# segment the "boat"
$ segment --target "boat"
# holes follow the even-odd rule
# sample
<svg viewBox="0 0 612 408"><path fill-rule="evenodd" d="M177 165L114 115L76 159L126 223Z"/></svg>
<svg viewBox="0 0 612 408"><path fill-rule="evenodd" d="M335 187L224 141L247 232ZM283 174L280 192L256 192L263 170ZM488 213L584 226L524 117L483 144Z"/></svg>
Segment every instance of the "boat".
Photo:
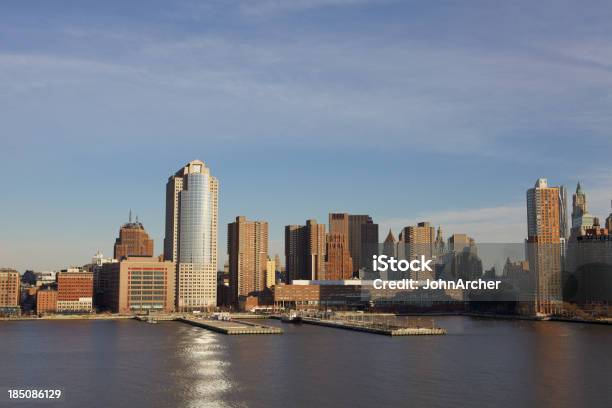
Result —
<svg viewBox="0 0 612 408"><path fill-rule="evenodd" d="M302 319L296 312L290 312L289 315L284 315L281 317L281 321L285 323L301 323Z"/></svg>

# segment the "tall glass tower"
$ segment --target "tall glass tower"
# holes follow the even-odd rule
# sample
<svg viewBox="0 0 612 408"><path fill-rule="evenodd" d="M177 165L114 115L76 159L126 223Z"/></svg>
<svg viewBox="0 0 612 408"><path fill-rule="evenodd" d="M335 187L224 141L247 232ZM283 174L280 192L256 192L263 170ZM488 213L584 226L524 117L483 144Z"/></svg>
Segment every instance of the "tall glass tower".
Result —
<svg viewBox="0 0 612 408"><path fill-rule="evenodd" d="M210 174L210 170L202 161L194 160L187 164L168 179L166 187L166 227L164 243L164 259L173 261L176 265L176 306L178 311L186 311L207 309L216 306L217 264L217 227L218 205L218 180Z"/></svg>

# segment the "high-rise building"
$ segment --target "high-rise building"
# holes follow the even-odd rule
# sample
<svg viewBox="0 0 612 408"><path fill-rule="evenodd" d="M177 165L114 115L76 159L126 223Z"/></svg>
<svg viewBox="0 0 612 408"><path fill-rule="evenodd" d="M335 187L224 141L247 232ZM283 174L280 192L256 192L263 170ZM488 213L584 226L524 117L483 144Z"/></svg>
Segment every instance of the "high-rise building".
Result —
<svg viewBox="0 0 612 408"><path fill-rule="evenodd" d="M264 221L249 221L243 216L238 216L234 222L228 224L228 237L227 244L229 261L230 303L238 304L240 297L257 296L263 292L267 286L268 238L268 223Z"/></svg>
<svg viewBox="0 0 612 408"><path fill-rule="evenodd" d="M276 264L275 260L269 259L268 258L266 265L266 287L269 288L275 286L276 282Z"/></svg>
<svg viewBox="0 0 612 408"><path fill-rule="evenodd" d="M16 270L7 268L0 268L0 315L5 314L13 314L19 312L20 288L20 274Z"/></svg>
<svg viewBox="0 0 612 408"><path fill-rule="evenodd" d="M217 280L218 180L210 174L210 169L201 161L195 160L188 163L169 178L166 187L166 220L164 246L164 259L175 263L177 272L176 287L176 306L179 311L197 310L215 307L217 300L216 292Z"/></svg>
<svg viewBox="0 0 612 408"><path fill-rule="evenodd" d="M390 229L387 236L384 241L383 244L383 254L388 256L391 257L397 257L397 241L394 235L393 234L391 229Z"/></svg>
<svg viewBox="0 0 612 408"><path fill-rule="evenodd" d="M594 227L595 217L588 213L587 200L585 192L582 190L580 182L579 184L578 182L576 190L572 197L572 225L570 238L575 241L578 236L584 235L586 230Z"/></svg>
<svg viewBox="0 0 612 408"><path fill-rule="evenodd" d="M415 259L423 256L428 259L432 259L435 252L435 228L428 222L421 222L414 226L407 226L402 230L398 254L399 257L405 259ZM418 280L429 279L433 279L436 275L432 272L426 271L411 272L411 277Z"/></svg>
<svg viewBox="0 0 612 408"><path fill-rule="evenodd" d="M436 237L434 247L434 253L436 257L442 256L444 253L445 247L443 235L442 231L441 226L439 226L436 233Z"/></svg>
<svg viewBox="0 0 612 408"><path fill-rule="evenodd" d="M326 236L324 224L318 224L316 220L312 219L307 221L305 226L299 225L289 225L285 227L285 248L287 283L291 283L293 280L312 279L325 279Z"/></svg>
<svg viewBox="0 0 612 408"><path fill-rule="evenodd" d="M150 238L143 225L139 222L137 217L135 222L132 222L132 217L130 211L129 221L121 226L118 237L114 245L114 259L121 260L129 256L143 256L148 257L153 256L154 248L154 241Z"/></svg>
<svg viewBox="0 0 612 408"><path fill-rule="evenodd" d="M78 268L70 268L57 273L57 312L91 312L93 309L93 273L84 271Z"/></svg>
<svg viewBox="0 0 612 408"><path fill-rule="evenodd" d="M102 298L104 307L115 313L129 314L134 313L146 313L151 311L164 312L173 312L175 308L175 278L176 274L175 265L169 261L163 261L155 257L126 257L121 262L105 263L102 267L101 274L103 278L104 285Z"/></svg>
<svg viewBox="0 0 612 408"><path fill-rule="evenodd" d="M612 211L606 219L605 228L607 228L612 234ZM612 206L612 201L611 204Z"/></svg>
<svg viewBox="0 0 612 408"><path fill-rule="evenodd" d="M353 267L353 273L357 274L360 269L371 269L372 255L377 254L378 238L378 224L373 223L372 218L368 215L349 215L349 234L348 238L350 254L352 259Z"/></svg>
<svg viewBox="0 0 612 408"><path fill-rule="evenodd" d="M538 314L552 314L559 310L561 299L561 271L563 247L565 239L563 226L565 210L565 193L563 187L549 187L546 179L540 177L533 188L527 190L527 221L528 227L527 250L528 260L534 280L534 312Z"/></svg>
<svg viewBox="0 0 612 408"><path fill-rule="evenodd" d="M329 213L329 233L327 237L326 255L326 272L325 279L339 280L344 279L349 279L353 277L353 261L349 247L349 215L346 213Z"/></svg>

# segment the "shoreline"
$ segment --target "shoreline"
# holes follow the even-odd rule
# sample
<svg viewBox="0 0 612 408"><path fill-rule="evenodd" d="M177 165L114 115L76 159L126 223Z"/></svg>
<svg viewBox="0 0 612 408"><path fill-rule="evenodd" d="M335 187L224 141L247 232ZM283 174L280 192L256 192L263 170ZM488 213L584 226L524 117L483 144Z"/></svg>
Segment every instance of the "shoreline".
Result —
<svg viewBox="0 0 612 408"><path fill-rule="evenodd" d="M476 318L482 318L502 320L517 320L540 321L545 321L567 323L578 323L604 325L612 325L612 319L602 320L584 320L559 317L548 317L526 316L463 312L432 312L430 313L384 313L384 315L391 315L399 317L405 316L418 317L447 317L460 316ZM40 317L25 316L23 317L0 317L0 322L9 321L60 321L83 320L122 320L137 319L139 315L100 315L93 314L89 315L51 315ZM243 313L239 313L235 318L248 319L266 319L272 317L267 315L250 315ZM186 316L182 315L170 315L173 319L162 319L165 320L175 320ZM381 315L381 313L363 313L367 316L372 315Z"/></svg>

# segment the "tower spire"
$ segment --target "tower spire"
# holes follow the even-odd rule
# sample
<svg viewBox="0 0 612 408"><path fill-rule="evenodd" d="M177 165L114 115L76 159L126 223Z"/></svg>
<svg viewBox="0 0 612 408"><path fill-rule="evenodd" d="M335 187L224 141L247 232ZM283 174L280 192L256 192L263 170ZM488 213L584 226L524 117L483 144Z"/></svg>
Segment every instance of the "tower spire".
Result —
<svg viewBox="0 0 612 408"><path fill-rule="evenodd" d="M132 211L130 208L129 213L129 222L131 225L132 221Z"/></svg>

